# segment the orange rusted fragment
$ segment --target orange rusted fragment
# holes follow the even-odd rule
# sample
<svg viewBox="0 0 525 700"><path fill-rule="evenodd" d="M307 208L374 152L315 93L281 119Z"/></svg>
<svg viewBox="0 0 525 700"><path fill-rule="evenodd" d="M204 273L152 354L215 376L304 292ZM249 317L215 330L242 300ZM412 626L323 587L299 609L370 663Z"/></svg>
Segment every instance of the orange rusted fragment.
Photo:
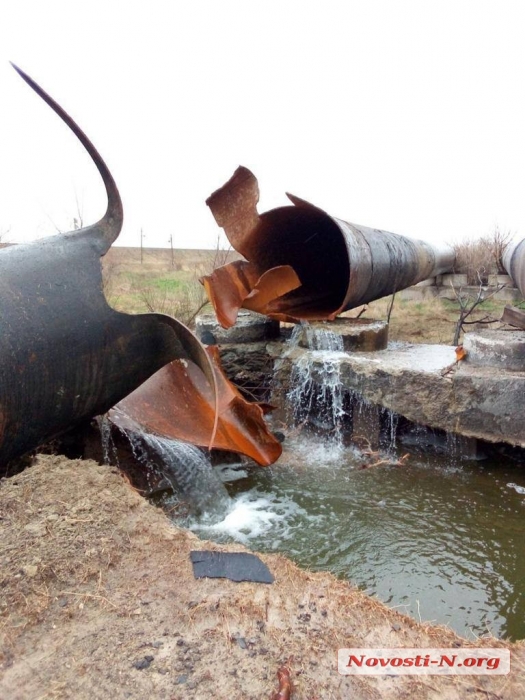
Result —
<svg viewBox="0 0 525 700"><path fill-rule="evenodd" d="M259 275L254 265L246 261L237 260L224 266L217 268L212 274L201 279L209 298L216 309L218 319L223 327L231 327L235 322L239 310L256 285ZM220 294L215 294L218 289Z"/></svg>
<svg viewBox="0 0 525 700"><path fill-rule="evenodd" d="M456 360L458 362L463 360L466 358L467 354L466 350L465 350L463 345L460 345L455 348Z"/></svg>
<svg viewBox="0 0 525 700"><path fill-rule="evenodd" d="M227 232L228 239L234 249L250 261L257 253L257 236L256 232L260 217L257 211L257 206L259 198L259 189L257 180L251 171L241 165L226 184L214 192L206 201L212 212L217 224Z"/></svg>
<svg viewBox="0 0 525 700"><path fill-rule="evenodd" d="M271 700L290 700L292 691L292 686L291 681L290 670L286 666L282 666L277 672L277 674L279 685L279 690L272 694Z"/></svg>
<svg viewBox="0 0 525 700"><path fill-rule="evenodd" d="M229 328L235 324L238 312L241 307L260 313L265 313L272 301L302 285L292 266L277 266L260 275L254 265L245 261L235 261L224 266L217 268L212 274L201 279L210 300L214 306L219 323L225 328Z"/></svg>
<svg viewBox="0 0 525 700"><path fill-rule="evenodd" d="M272 303L302 285L296 271L290 265L275 265L270 268L261 264L260 217L257 211L257 205L259 198L259 190L256 178L247 168L239 167L229 182L211 195L206 202L210 208L218 225L224 229L233 248L250 261L235 261L217 269L210 275L202 278L207 294L214 307L219 322L223 327L228 328L234 325L239 309L243 307L261 313L267 313Z"/></svg>
<svg viewBox="0 0 525 700"><path fill-rule="evenodd" d="M270 269L262 274L247 297L244 302L244 307L250 310L262 313L270 306L273 301L283 296L287 293L301 286L301 283L296 273L292 267L288 265L282 265Z"/></svg>
<svg viewBox="0 0 525 700"><path fill-rule="evenodd" d="M215 402L214 391L204 374L194 363L184 360L177 360L164 367L118 404L109 414L110 420L119 427L132 430L139 426L144 430L158 435L181 440L208 448L213 432L215 414ZM215 369L218 397L218 416L217 429L211 445L215 448L229 450L247 455L263 466L274 463L280 456L282 449L277 439L270 433L263 419L263 409L256 404L246 401L226 377L221 367L217 347L211 346L206 349Z"/></svg>

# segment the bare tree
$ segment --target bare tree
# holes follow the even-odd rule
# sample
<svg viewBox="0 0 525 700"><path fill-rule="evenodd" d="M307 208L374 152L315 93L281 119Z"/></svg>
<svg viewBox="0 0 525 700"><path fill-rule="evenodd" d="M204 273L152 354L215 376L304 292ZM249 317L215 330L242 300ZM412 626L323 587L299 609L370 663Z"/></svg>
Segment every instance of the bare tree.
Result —
<svg viewBox="0 0 525 700"><path fill-rule="evenodd" d="M456 288L451 284L451 288L459 305L459 316L456 324L453 341L453 345L457 346L462 332L464 332L464 326L472 324L490 324L500 321L488 314L480 319L472 320L467 320L471 315L481 304L494 296L505 287L505 284L497 285L490 293L485 294L486 289L483 285L481 270L477 272L478 282L477 292L473 295L472 291L466 290L462 287Z"/></svg>

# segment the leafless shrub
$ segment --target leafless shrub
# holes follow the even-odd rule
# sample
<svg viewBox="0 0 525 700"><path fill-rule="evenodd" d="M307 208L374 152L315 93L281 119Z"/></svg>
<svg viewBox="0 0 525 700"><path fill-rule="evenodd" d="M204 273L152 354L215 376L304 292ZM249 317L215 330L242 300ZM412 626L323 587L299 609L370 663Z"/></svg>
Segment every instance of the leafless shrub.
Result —
<svg viewBox="0 0 525 700"><path fill-rule="evenodd" d="M506 285L498 285L488 293L486 293L486 287L484 287L481 275L478 275L478 287L476 293L472 294L471 290L466 290L462 288L456 288L451 284L452 290L459 305L459 314L455 329L453 341L453 345L457 346L462 332L464 332L466 325L477 324L489 324L496 323L500 320L488 314L479 319L472 321L467 320L476 309L486 301L494 297Z"/></svg>
<svg viewBox="0 0 525 700"><path fill-rule="evenodd" d="M502 255L511 238L511 233L501 231L497 226L492 234L475 239L459 242L453 245L456 255L454 272L467 275L467 284L475 286L479 284L480 279L483 284L487 284L489 280L489 275L493 275L505 273L502 263Z"/></svg>
<svg viewBox="0 0 525 700"><path fill-rule="evenodd" d="M204 274L210 274L215 269L228 263L235 254L230 244L227 249L221 248L221 243L219 235L216 241L216 248L211 252L210 259L207 265L207 270Z"/></svg>
<svg viewBox="0 0 525 700"><path fill-rule="evenodd" d="M182 291L180 291L175 299L167 290L159 290L148 284L144 284L139 291L139 295L142 302L148 311L153 312L161 313L172 316L191 328L194 324L195 318L199 313L208 303L204 288L199 284L195 283L186 285Z"/></svg>
<svg viewBox="0 0 525 700"><path fill-rule="evenodd" d="M227 250L222 249L218 237L215 251L211 251L208 259L202 264L197 265L192 279L182 281L176 275L177 265L175 265L173 278L174 288L160 288L150 276L145 276L134 284L134 290L139 298L141 303L148 311L162 313L175 317L190 328L194 326L195 318L208 303L208 299L204 287L199 280L200 276L211 274L216 268L225 264L234 253L231 248Z"/></svg>

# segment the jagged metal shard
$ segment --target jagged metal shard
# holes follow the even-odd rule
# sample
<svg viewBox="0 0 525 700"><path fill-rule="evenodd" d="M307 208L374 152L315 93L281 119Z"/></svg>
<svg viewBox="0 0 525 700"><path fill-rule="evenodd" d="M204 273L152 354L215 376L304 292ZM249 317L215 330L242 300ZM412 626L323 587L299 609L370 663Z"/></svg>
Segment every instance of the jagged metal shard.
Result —
<svg viewBox="0 0 525 700"><path fill-rule="evenodd" d="M215 408L213 392L200 368L195 365L179 361L168 364L140 386L109 412L109 419L120 428L132 430L137 422L147 432L153 432L169 438L182 439L200 446L207 446L214 423ZM215 448L229 450L249 456L264 467L275 462L281 454L282 448L278 440L269 432L263 419L264 407L247 401L227 379L221 367L217 346L209 346L206 350L215 368L218 396L218 422L213 444Z"/></svg>
<svg viewBox="0 0 525 700"><path fill-rule="evenodd" d="M100 258L105 254L121 230L123 216L121 200L115 183L105 163L87 137L59 105L22 71L15 67L19 74L74 132L89 153L101 175L107 191L108 207L104 217L96 224L80 230L47 238L31 244L0 249L0 466L5 467L9 462L88 419L106 412L166 364L174 360L180 363L177 374L178 390L192 397L197 422L200 410L206 417L206 437L208 446L213 445L217 429L219 397L215 370L203 346L183 324L164 314L127 315L109 308L103 292ZM204 395L190 374L196 367L199 371L199 383L204 387ZM267 437L268 432L263 422L257 429ZM192 429L182 438L191 442Z"/></svg>
<svg viewBox="0 0 525 700"><path fill-rule="evenodd" d="M333 320L339 313L393 293L451 269L454 262L454 251L448 247L439 248L424 241L412 240L396 234L351 224L332 217L322 210L292 195L288 195L293 205L274 209L262 214L257 213L259 194L257 179L247 168L240 167L226 184L210 196L207 202L219 226L223 228L231 244L246 260L229 263L202 279L220 322L225 327L233 326L240 307L263 313L278 320Z"/></svg>

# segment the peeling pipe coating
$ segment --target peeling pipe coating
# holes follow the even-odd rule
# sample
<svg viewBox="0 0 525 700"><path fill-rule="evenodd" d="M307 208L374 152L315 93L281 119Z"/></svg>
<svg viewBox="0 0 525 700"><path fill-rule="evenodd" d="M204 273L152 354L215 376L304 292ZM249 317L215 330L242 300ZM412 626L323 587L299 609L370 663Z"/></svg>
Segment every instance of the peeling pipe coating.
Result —
<svg viewBox="0 0 525 700"><path fill-rule="evenodd" d="M333 320L339 313L393 293L451 269L454 263L454 250L447 246L439 247L423 241L410 239L397 234L348 223L335 218L313 205L295 196L288 195L293 205L277 208L261 214L257 212L259 190L256 178L247 168L239 167L227 183L208 198L207 202L219 226L223 228L231 244L246 260L229 263L202 279L220 322L224 327L232 326L241 307L262 313L279 320Z"/></svg>

